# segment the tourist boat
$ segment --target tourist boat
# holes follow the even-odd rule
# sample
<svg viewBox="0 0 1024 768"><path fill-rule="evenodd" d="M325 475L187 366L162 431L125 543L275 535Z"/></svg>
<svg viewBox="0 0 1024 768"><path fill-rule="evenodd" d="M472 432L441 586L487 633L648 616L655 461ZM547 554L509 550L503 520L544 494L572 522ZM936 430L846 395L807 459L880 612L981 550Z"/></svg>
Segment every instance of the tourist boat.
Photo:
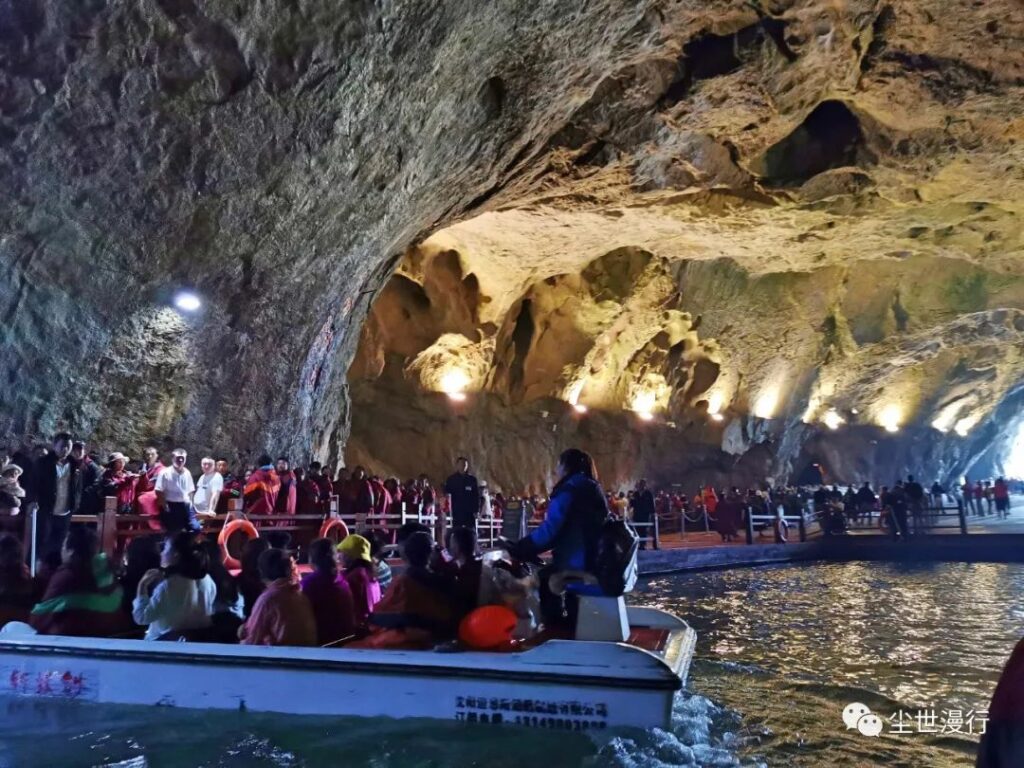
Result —
<svg viewBox="0 0 1024 768"><path fill-rule="evenodd" d="M619 726L669 727L674 695L683 685L694 649L695 632L677 616L655 609L631 607L624 611L630 625L628 642L551 640L525 651L508 653L371 650L336 648L263 647L196 643L159 643L131 640L0 634L0 689L11 695L113 704L168 706L195 709L228 709L301 715L447 719L470 723L511 725L590 732Z"/></svg>

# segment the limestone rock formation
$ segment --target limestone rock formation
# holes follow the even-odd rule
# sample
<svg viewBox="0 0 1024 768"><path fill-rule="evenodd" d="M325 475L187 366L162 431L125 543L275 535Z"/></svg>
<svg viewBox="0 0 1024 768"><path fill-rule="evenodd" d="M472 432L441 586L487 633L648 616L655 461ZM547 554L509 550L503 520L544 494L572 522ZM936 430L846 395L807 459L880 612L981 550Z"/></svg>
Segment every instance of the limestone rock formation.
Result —
<svg viewBox="0 0 1024 768"><path fill-rule="evenodd" d="M383 471L444 470L454 452L473 449L486 474L510 487L541 483L557 449L576 439L607 458L603 468L621 480L643 473L684 482L798 472L802 462L823 457L844 480L907 469L953 477L981 458L994 468L1014 437L1021 380L1024 87L1024 10L1010 0L769 0L593 2L439 0L433 3L194 0L0 0L0 310L3 320L0 432L26 438L69 426L107 447L135 451L149 440L246 457L267 448L305 458L372 462ZM176 291L194 289L204 304L194 315L169 309ZM469 399L454 407L437 390L465 390Z"/></svg>

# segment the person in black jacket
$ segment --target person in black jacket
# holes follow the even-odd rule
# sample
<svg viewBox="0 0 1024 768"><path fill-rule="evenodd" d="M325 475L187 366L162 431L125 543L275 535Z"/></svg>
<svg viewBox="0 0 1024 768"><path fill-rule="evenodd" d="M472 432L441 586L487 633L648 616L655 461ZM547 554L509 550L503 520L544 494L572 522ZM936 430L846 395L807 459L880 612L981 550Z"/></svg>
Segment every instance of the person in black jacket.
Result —
<svg viewBox="0 0 1024 768"><path fill-rule="evenodd" d="M81 479L81 494L78 507L75 508L75 514L100 514L103 510L103 499L104 495L101 483L103 469L99 463L99 456L94 452L86 453L86 446L84 442L76 441L72 443L71 458L77 465Z"/></svg>
<svg viewBox="0 0 1024 768"><path fill-rule="evenodd" d="M654 496L647 483L647 479L642 479L637 483L631 502L633 523L647 524L653 522L656 513ZM640 550L646 549L646 538L650 536L650 528L645 525L639 533L641 537Z"/></svg>
<svg viewBox="0 0 1024 768"><path fill-rule="evenodd" d="M39 459L34 467L33 476L34 492L38 510L36 534L36 558L41 559L50 554L60 552L69 528L71 515L79 506L81 499L81 475L79 465L71 458L72 436L63 431L54 437L52 451Z"/></svg>

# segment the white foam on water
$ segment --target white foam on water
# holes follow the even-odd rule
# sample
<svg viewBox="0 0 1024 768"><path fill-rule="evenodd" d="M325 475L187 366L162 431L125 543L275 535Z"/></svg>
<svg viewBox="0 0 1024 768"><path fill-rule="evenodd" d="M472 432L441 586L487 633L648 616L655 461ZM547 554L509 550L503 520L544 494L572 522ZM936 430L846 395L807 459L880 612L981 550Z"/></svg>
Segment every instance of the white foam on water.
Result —
<svg viewBox="0 0 1024 768"><path fill-rule="evenodd" d="M677 695L673 708L671 730L655 729L636 736L617 736L608 741L587 764L591 766L614 766L621 768L736 768L761 765L757 763L743 763L737 755L737 748L743 742L735 738L734 731L741 723L738 715L697 694L684 693Z"/></svg>

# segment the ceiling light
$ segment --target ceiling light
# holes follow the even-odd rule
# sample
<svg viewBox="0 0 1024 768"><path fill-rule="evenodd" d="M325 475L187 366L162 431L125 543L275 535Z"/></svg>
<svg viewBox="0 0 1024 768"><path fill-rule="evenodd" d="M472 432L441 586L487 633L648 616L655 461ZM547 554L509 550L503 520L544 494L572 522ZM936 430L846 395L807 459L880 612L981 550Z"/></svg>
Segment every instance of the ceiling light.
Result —
<svg viewBox="0 0 1024 768"><path fill-rule="evenodd" d="M844 423L844 419L840 415L835 409L830 409L823 415L823 421L830 430L836 430Z"/></svg>
<svg viewBox="0 0 1024 768"><path fill-rule="evenodd" d="M174 300L174 305L177 309L188 312L193 312L198 310L202 304L200 299L195 294L188 292L182 292L177 294Z"/></svg>
<svg viewBox="0 0 1024 768"><path fill-rule="evenodd" d="M578 403L573 405L573 409L577 412L575 413L583 414L587 413L588 409L586 405Z"/></svg>

